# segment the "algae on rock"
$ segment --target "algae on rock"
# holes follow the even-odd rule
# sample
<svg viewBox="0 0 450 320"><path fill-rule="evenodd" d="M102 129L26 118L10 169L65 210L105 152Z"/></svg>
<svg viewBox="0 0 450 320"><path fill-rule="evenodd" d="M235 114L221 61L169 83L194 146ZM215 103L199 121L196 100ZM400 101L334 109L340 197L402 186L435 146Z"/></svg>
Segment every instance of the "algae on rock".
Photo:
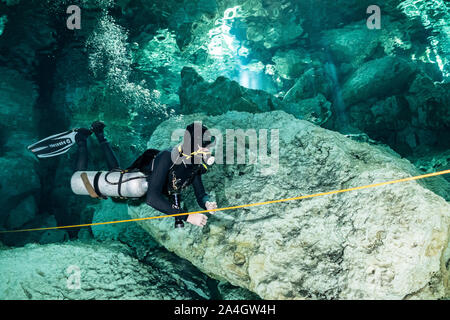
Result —
<svg viewBox="0 0 450 320"><path fill-rule="evenodd" d="M326 299L370 299L441 298L448 294L448 257L445 252L449 242L450 206L445 200L426 188L431 183L424 181L414 181L304 200L219 212L209 218L207 226L203 229L187 224L184 229L174 229L172 218L138 222L142 227L169 250L186 259L210 276L249 289L265 299L321 298ZM219 116L191 115L165 121L154 132L148 146L155 148L166 148L175 142L170 140L173 130L183 128L193 120L202 120L207 127L219 129L258 129L279 130L279 163L271 175L259 170L265 165L260 163L244 166L239 164L215 165L203 179L206 190L214 193L220 208L366 185L421 174L412 164L388 149L351 140L338 133L326 130L280 111L266 113L252 114L241 112L230 112ZM131 217L138 218L161 215L146 204L128 207ZM193 198L187 194L185 200L187 211L199 210ZM449 183L441 178L438 183Z"/></svg>

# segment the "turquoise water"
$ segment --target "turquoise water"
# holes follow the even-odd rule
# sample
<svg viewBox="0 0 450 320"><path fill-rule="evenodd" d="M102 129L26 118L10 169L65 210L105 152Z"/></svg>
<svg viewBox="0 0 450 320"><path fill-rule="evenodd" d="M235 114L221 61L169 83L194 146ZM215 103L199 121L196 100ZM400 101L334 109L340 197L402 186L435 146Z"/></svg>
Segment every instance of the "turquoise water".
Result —
<svg viewBox="0 0 450 320"><path fill-rule="evenodd" d="M220 115L230 111L257 113L280 110L324 128L387 147L409 160L422 173L450 169L450 32L448 3L442 0L386 1L379 5L380 16L366 12L372 1L257 0L145 1L82 0L78 1L2 0L0 4L0 161L3 168L0 186L0 231L91 223L101 210L97 200L73 195L69 182L75 163L75 147L61 156L37 160L25 147L43 138L72 128L87 127L98 118L106 124L106 135L123 166L128 166L144 151L153 132L164 121L193 114ZM118 234L96 235L89 227L54 231L0 234L0 241L7 247L20 247L34 243L44 245L82 240L91 241L108 239L125 243L142 263L149 259L139 255L133 240ZM189 281L199 276L205 288L192 290L194 298L224 298L226 290L218 291L218 282L188 263L186 267ZM165 259L176 264L185 260L167 251L146 233L142 233L148 246L157 246L161 256L154 267L161 268ZM105 168L103 155L96 142L88 141L89 165L92 169ZM237 297L256 297L250 291L233 288ZM368 18L380 21L380 29L369 29ZM70 4L79 7L80 17L74 11L66 12ZM194 73L181 73L185 67L193 68ZM124 210L122 218L129 217Z"/></svg>

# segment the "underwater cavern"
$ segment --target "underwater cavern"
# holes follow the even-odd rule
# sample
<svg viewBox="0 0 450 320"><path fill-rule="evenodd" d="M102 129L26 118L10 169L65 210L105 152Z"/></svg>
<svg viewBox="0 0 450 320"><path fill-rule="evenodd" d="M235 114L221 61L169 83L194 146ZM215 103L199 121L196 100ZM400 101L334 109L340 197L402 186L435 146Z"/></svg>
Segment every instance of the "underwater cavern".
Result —
<svg viewBox="0 0 450 320"><path fill-rule="evenodd" d="M310 0L0 0L0 160L2 169L0 185L0 300L58 299L147 300L355 300L450 299L450 3L442 0ZM184 159L194 159L197 154L176 148L189 124L200 122L215 136L214 163L201 163L180 191L181 201L171 206L184 213L208 210L207 202L216 204L216 212L195 213L204 219L196 225L193 213L182 222L175 217L150 218L169 214L156 205L153 198L125 199L120 181L117 195L102 197L98 181L103 175L78 176L86 188L84 195L75 194L71 180L80 158L79 128L90 128L95 121L101 121L110 151L120 160L120 169L131 168L147 149L176 151ZM81 172L111 171L105 160L105 140L90 131L84 142L88 162ZM38 158L36 142L63 132L68 144L55 140L46 147L60 150ZM162 153L154 153L147 178L149 191L157 176L150 177ZM434 176L390 184L382 183L439 172Z"/></svg>

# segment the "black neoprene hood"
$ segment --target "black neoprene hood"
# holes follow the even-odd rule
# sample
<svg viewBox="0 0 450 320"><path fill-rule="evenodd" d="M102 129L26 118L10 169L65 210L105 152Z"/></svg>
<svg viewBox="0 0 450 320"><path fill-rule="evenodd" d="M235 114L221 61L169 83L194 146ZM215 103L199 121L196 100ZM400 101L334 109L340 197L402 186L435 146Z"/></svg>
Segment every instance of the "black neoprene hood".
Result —
<svg viewBox="0 0 450 320"><path fill-rule="evenodd" d="M197 150L199 145L204 148L212 144L213 138L209 132L207 127L201 124L201 122L194 122L186 127L186 129L183 140L183 153L189 154Z"/></svg>

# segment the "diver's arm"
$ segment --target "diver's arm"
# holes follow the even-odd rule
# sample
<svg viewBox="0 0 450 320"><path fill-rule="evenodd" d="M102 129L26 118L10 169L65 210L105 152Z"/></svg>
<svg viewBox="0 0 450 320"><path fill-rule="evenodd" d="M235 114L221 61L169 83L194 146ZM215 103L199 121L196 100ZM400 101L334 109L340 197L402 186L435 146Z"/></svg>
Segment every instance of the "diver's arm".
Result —
<svg viewBox="0 0 450 320"><path fill-rule="evenodd" d="M163 213L168 214L177 214L182 212L181 209L175 208L167 199L162 192L163 192L163 187L166 181L169 170L172 164L171 157L169 152L163 152L155 158L154 167L152 173L147 180L148 182L148 189L146 199L146 203L155 209ZM188 216L177 216L176 219L186 220Z"/></svg>
<svg viewBox="0 0 450 320"><path fill-rule="evenodd" d="M197 202L200 207L206 210L207 209L205 205L206 202L209 201L209 197L207 193L205 191L201 178L199 174L194 177L194 178L192 183L194 190Z"/></svg>

